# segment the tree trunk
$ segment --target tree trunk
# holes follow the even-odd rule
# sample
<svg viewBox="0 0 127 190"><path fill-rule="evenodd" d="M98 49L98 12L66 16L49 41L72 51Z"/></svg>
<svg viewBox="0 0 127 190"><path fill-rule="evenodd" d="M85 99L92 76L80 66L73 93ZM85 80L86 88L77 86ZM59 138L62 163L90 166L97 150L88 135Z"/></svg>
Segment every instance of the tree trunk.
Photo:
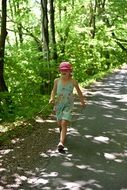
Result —
<svg viewBox="0 0 127 190"><path fill-rule="evenodd" d="M24 43L23 42L23 37L22 26L21 19L17 24L18 33L20 44ZM17 6L17 11L20 17L20 7L19 6L20 4L17 0L16 4L17 2L16 8Z"/></svg>
<svg viewBox="0 0 127 190"><path fill-rule="evenodd" d="M47 0L41 0L41 4L42 18L42 41L43 45L42 48L44 56L44 59L48 61L49 59L49 37L48 24L48 20L47 5Z"/></svg>
<svg viewBox="0 0 127 190"><path fill-rule="evenodd" d="M0 92L8 91L8 89L5 83L4 76L4 58L5 44L5 40L7 35L6 26L6 12L7 4L7 0L2 0L2 11L1 24L1 28L0 43Z"/></svg>
<svg viewBox="0 0 127 190"><path fill-rule="evenodd" d="M57 60L58 55L57 57L56 43L55 36L55 31L54 16L54 10L53 1L55 0L49 0L50 10L50 25L51 39L51 58L54 58L52 59Z"/></svg>
<svg viewBox="0 0 127 190"><path fill-rule="evenodd" d="M61 13L61 1L59 0L58 5L59 18L59 23L61 24L62 17L61 19L62 16Z"/></svg>
<svg viewBox="0 0 127 190"><path fill-rule="evenodd" d="M59 13L59 21L60 29L61 30L57 31L59 35L60 41L60 50L63 55L65 52L66 43L68 39L69 32L70 30L71 22L66 22L66 24L64 28L63 28L61 24L62 23L62 9L64 11L65 18L68 20L67 6L64 6L63 9L62 8L60 0L58 5Z"/></svg>
<svg viewBox="0 0 127 190"><path fill-rule="evenodd" d="M9 5L11 18L13 21L16 14L16 7L14 1L15 0L9 0ZM15 39L15 43L18 47L18 40L16 31L17 31L15 22L12 22L13 28L14 32L13 30Z"/></svg>
<svg viewBox="0 0 127 190"><path fill-rule="evenodd" d="M47 4L48 4L47 0L41 0L41 5L42 21L42 46L43 58L45 62L46 63L42 66L45 68L42 68L42 80L41 91L43 94L47 94L49 90L50 86L51 75L50 68L50 59L49 42L49 36L48 15Z"/></svg>
<svg viewBox="0 0 127 190"><path fill-rule="evenodd" d="M96 28L96 14L97 4L97 0L95 0L94 5L91 0L90 5L90 21L89 25L91 29L90 30L90 35L93 40L95 38Z"/></svg>
<svg viewBox="0 0 127 190"><path fill-rule="evenodd" d="M107 14L105 14L105 10L106 0L99 0L97 3L97 14L100 19L102 19L103 22L105 22L105 16L103 16Z"/></svg>

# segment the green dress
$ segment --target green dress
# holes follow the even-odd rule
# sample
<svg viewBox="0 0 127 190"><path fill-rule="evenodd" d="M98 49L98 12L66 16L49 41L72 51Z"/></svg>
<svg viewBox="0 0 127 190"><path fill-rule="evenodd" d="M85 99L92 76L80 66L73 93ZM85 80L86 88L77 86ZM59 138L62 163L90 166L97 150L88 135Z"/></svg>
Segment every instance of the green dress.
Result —
<svg viewBox="0 0 127 190"><path fill-rule="evenodd" d="M68 80L67 84L63 85L61 79L58 79L57 88L57 95L55 109L56 113L56 117L58 121L60 120L64 120L71 121L71 113L73 109L73 105L74 103L73 98L74 100L73 96L73 92L74 86L71 79L69 82Z"/></svg>

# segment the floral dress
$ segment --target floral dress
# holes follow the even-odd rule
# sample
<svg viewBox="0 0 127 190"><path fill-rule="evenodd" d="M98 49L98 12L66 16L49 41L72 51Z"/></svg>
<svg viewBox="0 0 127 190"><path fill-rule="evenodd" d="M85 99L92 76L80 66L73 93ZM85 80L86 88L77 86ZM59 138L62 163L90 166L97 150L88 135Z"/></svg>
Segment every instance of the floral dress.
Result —
<svg viewBox="0 0 127 190"><path fill-rule="evenodd" d="M64 120L62 119L69 121L71 121L71 114L73 107L73 88L74 88L73 84L71 80L64 85L64 83L63 85L61 79L58 79L57 88L57 95L55 108L57 120L59 121L60 120Z"/></svg>

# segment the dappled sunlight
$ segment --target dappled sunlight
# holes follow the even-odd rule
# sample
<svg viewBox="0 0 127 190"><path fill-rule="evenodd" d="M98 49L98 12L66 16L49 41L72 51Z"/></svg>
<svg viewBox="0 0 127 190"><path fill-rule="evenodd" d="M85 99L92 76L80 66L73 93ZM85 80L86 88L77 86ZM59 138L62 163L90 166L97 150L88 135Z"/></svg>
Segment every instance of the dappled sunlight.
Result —
<svg viewBox="0 0 127 190"><path fill-rule="evenodd" d="M31 189L33 187L34 188L38 187L38 186L42 186L45 185L49 183L49 177L51 177L47 174L47 178L46 179L42 177L32 177L27 179L27 183L30 184ZM48 178L48 179L47 178Z"/></svg>
<svg viewBox="0 0 127 190"><path fill-rule="evenodd" d="M116 94L116 92L114 93L108 92L110 93L106 92L105 92L97 90L96 92L90 92L88 93L95 96L96 95L100 95L106 97L117 98L119 99L123 96L119 94Z"/></svg>
<svg viewBox="0 0 127 190"><path fill-rule="evenodd" d="M38 186L41 184L45 184L44 185L48 183L49 180L47 179L45 179L37 177L31 177L33 178L28 178L27 180L28 184L31 184L31 187Z"/></svg>
<svg viewBox="0 0 127 190"><path fill-rule="evenodd" d="M74 105L79 106L80 104L80 102L79 101L75 101L74 104Z"/></svg>
<svg viewBox="0 0 127 190"><path fill-rule="evenodd" d="M119 102L127 102L127 94L123 95L122 94L120 100L116 100ZM127 105L127 104L126 103L126 105Z"/></svg>
<svg viewBox="0 0 127 190"><path fill-rule="evenodd" d="M86 165L76 165L76 167L83 170L88 168L90 166Z"/></svg>
<svg viewBox="0 0 127 190"><path fill-rule="evenodd" d="M42 177L46 177L44 178L51 177L56 177L60 174L59 173L54 171L54 172L49 173L42 171L44 172L41 172Z"/></svg>
<svg viewBox="0 0 127 190"><path fill-rule="evenodd" d="M24 141L24 138L20 139L22 138L15 138L10 141L12 142L10 143L15 144L19 142Z"/></svg>
<svg viewBox="0 0 127 190"><path fill-rule="evenodd" d="M39 189L50 190L54 189L61 190L79 190L83 189L87 190L100 189L124 189L127 185L126 175L127 155L127 110L126 106L127 98L125 90L126 83L122 84L126 73L123 71L121 77L115 75L108 78L101 82L99 82L90 89L86 95L88 99L85 109L81 109L80 102L76 101L73 116L73 120L71 124L68 128L65 146L65 153L60 153L57 149L57 145L59 141L59 129L56 122L55 117L50 117L46 120L40 117L41 116L36 117L36 129L30 135L24 136L21 138L13 138L10 145L0 150L0 173L1 177L0 182L1 184L0 189L2 190L9 189L7 190L16 189ZM116 81L118 77L118 82Z"/></svg>
<svg viewBox="0 0 127 190"><path fill-rule="evenodd" d="M87 139L91 139L91 143L92 142L99 144L101 143L108 144L112 141L111 140L109 137L103 136L95 136L89 135L85 135L83 136Z"/></svg>
<svg viewBox="0 0 127 190"><path fill-rule="evenodd" d="M94 116L89 116L88 119L91 120L96 120L96 117Z"/></svg>
<svg viewBox="0 0 127 190"><path fill-rule="evenodd" d="M37 116L35 120L37 123L44 123L48 122L49 123L53 123L57 121L54 119L44 119L38 116Z"/></svg>
<svg viewBox="0 0 127 190"><path fill-rule="evenodd" d="M68 135L76 136L80 136L80 134L76 128L69 127L68 129L68 133L67 131Z"/></svg>
<svg viewBox="0 0 127 190"><path fill-rule="evenodd" d="M7 170L4 168L0 168L0 172L3 172Z"/></svg>
<svg viewBox="0 0 127 190"><path fill-rule="evenodd" d="M113 133L115 134L114 138L117 134L124 136L126 128L127 124L127 109L126 105L127 99L126 85L127 87L126 80L126 72L122 72L120 76L119 72L113 75L109 77L100 82L98 82L87 91L88 104L84 113L85 117L84 118L84 123L81 123L84 127L85 132L90 130L94 136L93 132L96 131L96 127L100 133L98 135L103 136L101 133L104 129L105 130L105 134L107 137L106 132L110 131L110 137L112 136L113 138ZM120 131L116 133L116 129L119 127ZM118 83L117 81L117 77L119 78Z"/></svg>
<svg viewBox="0 0 127 190"><path fill-rule="evenodd" d="M14 179L13 185L12 183L7 185L6 186L6 187L11 189L12 188L17 188L21 186L19 185L23 184L21 183L27 179L25 176L21 176L16 173L17 174L13 174L12 178Z"/></svg>
<svg viewBox="0 0 127 190"><path fill-rule="evenodd" d="M49 150L45 153L41 153L42 158L43 157L46 157L47 154L47 157L58 157L59 155L57 151L55 150L50 150L52 149Z"/></svg>
<svg viewBox="0 0 127 190"><path fill-rule="evenodd" d="M94 137L91 135L84 135L86 139L87 138L90 139Z"/></svg>
<svg viewBox="0 0 127 190"><path fill-rule="evenodd" d="M110 109L114 109L118 108L118 105L112 105L111 102L107 101L106 103L106 100L101 100L103 101L99 101L98 104L105 106L106 109L106 107Z"/></svg>
<svg viewBox="0 0 127 190"><path fill-rule="evenodd" d="M1 184L0 188L1 190L4 189L13 189L18 188L23 189L19 187L23 185L23 184L27 184L27 188L28 186L32 188L33 188L38 186L47 184L49 181L49 177L53 177L57 176L57 172L52 172L49 174L45 172L46 173L43 173L39 174L39 176L31 172L25 172L24 175L21 175L17 173L12 174L9 178L11 179L8 182L8 184L6 180L8 179L3 175L2 174L1 180Z"/></svg>
<svg viewBox="0 0 127 190"><path fill-rule="evenodd" d="M121 153L104 153L104 156L106 160L111 160L116 162L121 163L124 161L123 158L125 155Z"/></svg>
<svg viewBox="0 0 127 190"><path fill-rule="evenodd" d="M44 120L48 123L56 123L56 120L50 119L49 119Z"/></svg>
<svg viewBox="0 0 127 190"><path fill-rule="evenodd" d="M40 117L36 117L35 121L39 123L44 123L46 121L44 119Z"/></svg>
<svg viewBox="0 0 127 190"><path fill-rule="evenodd" d="M0 150L1 157L3 155L9 154L8 153L13 151L13 149L4 149Z"/></svg>
<svg viewBox="0 0 127 190"><path fill-rule="evenodd" d="M0 131L1 133L4 132L8 131L8 126L6 126L0 125Z"/></svg>
<svg viewBox="0 0 127 190"><path fill-rule="evenodd" d="M125 118L120 117L116 117L115 119L121 121L127 121L127 119Z"/></svg>
<svg viewBox="0 0 127 190"><path fill-rule="evenodd" d="M109 160L115 160L116 156L115 158L115 155L107 153L104 153L104 157Z"/></svg>
<svg viewBox="0 0 127 190"><path fill-rule="evenodd" d="M89 101L89 105L92 106L97 106L99 105L101 109L104 108L103 112L105 111L107 112L111 110L113 111L118 110L118 111L120 110L124 112L125 111L126 113L127 109L126 107L125 107L127 100L126 86L126 81L125 79L127 71L123 70L115 74L110 76L110 77L104 79L104 81L98 82L87 92L87 95L90 100ZM105 117L113 117L115 120L113 113L108 114L103 113ZM122 116L125 120L127 117ZM119 117L121 121L122 118ZM125 104L121 104L124 103L126 103Z"/></svg>
<svg viewBox="0 0 127 190"><path fill-rule="evenodd" d="M71 162L66 162L68 161L64 162L63 161L62 166L68 167L71 167L75 165Z"/></svg>
<svg viewBox="0 0 127 190"><path fill-rule="evenodd" d="M49 133L52 132L59 133L59 128L56 124L57 127L51 128L48 129Z"/></svg>
<svg viewBox="0 0 127 190"><path fill-rule="evenodd" d="M106 114L103 115L103 116L108 118L112 118L112 115Z"/></svg>
<svg viewBox="0 0 127 190"><path fill-rule="evenodd" d="M40 156L45 158L49 157L47 154L42 152L40 155Z"/></svg>
<svg viewBox="0 0 127 190"><path fill-rule="evenodd" d="M57 149L56 147L54 150L49 149L46 153L44 152L41 153L40 156L45 158L49 158L49 159L53 157L58 157L65 156L63 157L67 160L71 160L70 159L73 155L69 153L67 148L65 147L64 149L66 154L60 153Z"/></svg>
<svg viewBox="0 0 127 190"><path fill-rule="evenodd" d="M97 170L99 169L89 166L86 168L88 172L89 171L90 171L94 173L99 174L100 173L101 174L107 171L101 170ZM110 175L111 175L111 174L110 173Z"/></svg>
<svg viewBox="0 0 127 190"><path fill-rule="evenodd" d="M101 136L97 136L99 137L94 137L93 140L93 142L101 143L105 143L108 144L110 139L107 137Z"/></svg>
<svg viewBox="0 0 127 190"><path fill-rule="evenodd" d="M62 188L58 188L63 190L65 189L68 188L66 189L73 190L79 190L83 187L86 189L93 189L92 186L95 187L100 188L101 190L102 186L97 183L99 182L93 179L87 181L83 180L78 180L73 182L65 181L61 180L62 184L63 182L64 187ZM87 187L89 185L92 187L90 188L85 188L85 185Z"/></svg>

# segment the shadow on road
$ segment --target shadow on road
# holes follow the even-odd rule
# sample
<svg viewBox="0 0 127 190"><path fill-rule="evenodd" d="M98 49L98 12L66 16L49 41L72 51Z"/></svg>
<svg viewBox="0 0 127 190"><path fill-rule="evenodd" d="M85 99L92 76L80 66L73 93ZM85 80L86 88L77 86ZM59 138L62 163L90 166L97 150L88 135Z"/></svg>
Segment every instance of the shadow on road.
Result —
<svg viewBox="0 0 127 190"><path fill-rule="evenodd" d="M74 112L72 125L68 130L68 135L66 143L66 154L61 154L57 152L56 147L59 137L58 129L56 127L56 122L52 119L45 122L39 117L36 121L38 124L38 130L37 130L29 136L24 139L15 139L10 146L6 147L0 151L1 168L0 169L1 177L0 184L0 190L4 189L15 190L13 189L27 190L31 189L56 190L94 190L98 189L111 190L123 190L127 189L127 182L126 178L127 168L127 71L126 68L120 70L109 76L102 81L98 82L84 93L87 97L88 103L85 109L81 111L80 108L79 102L76 102L76 107Z"/></svg>

